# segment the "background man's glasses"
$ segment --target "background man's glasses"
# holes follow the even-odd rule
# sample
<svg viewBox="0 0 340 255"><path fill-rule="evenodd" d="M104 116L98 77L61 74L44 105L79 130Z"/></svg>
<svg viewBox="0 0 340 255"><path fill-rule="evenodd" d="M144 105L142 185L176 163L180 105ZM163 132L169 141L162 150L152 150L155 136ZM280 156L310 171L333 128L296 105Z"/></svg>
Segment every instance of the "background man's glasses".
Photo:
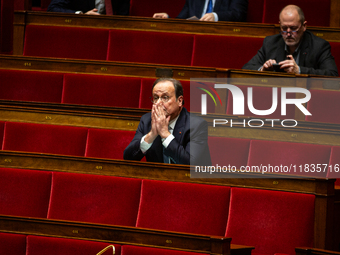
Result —
<svg viewBox="0 0 340 255"><path fill-rule="evenodd" d="M296 30L295 28L293 29L289 27L281 27L281 34L283 35L287 35L289 32L292 36L292 34L296 35L300 29L301 27L302 26L298 27ZM290 29L290 31L287 30Z"/></svg>

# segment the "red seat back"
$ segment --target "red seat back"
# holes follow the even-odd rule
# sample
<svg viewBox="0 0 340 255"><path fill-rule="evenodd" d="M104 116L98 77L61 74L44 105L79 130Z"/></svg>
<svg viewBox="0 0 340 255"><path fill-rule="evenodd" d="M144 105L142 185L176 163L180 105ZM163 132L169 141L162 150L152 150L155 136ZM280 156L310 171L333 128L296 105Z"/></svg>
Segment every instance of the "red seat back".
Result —
<svg viewBox="0 0 340 255"><path fill-rule="evenodd" d="M125 107L138 108L139 103L140 85L140 79L138 78L96 75L78 74L65 74L65 78L62 102L70 104L95 105L117 107Z"/></svg>
<svg viewBox="0 0 340 255"><path fill-rule="evenodd" d="M195 35L195 43L194 47L193 56L192 66L216 67L221 68L230 68L241 69L245 63L247 63L257 52L261 47L263 42L263 38L249 38L230 36L201 35ZM243 49L240 51L234 49L236 49Z"/></svg>
<svg viewBox="0 0 340 255"><path fill-rule="evenodd" d="M191 61L193 45L193 35L185 34L155 32L120 30L110 30L110 36L108 54L107 60L132 62L161 64L178 65L190 65Z"/></svg>
<svg viewBox="0 0 340 255"><path fill-rule="evenodd" d="M327 123L331 123L340 124L340 117L338 113L337 113L340 108L340 92L336 91L328 90L314 90L310 90L311 94L311 100L308 102L307 107L308 111L313 115L306 116L306 121L314 121Z"/></svg>
<svg viewBox="0 0 340 255"><path fill-rule="evenodd" d="M0 254L26 255L26 236L24 235L16 234L0 233Z"/></svg>
<svg viewBox="0 0 340 255"><path fill-rule="evenodd" d="M88 59L95 60L105 60L107 53L108 37L109 31L106 29L100 29L76 27L41 26L31 25L27 25L25 32L24 50L23 55L28 56L53 57L58 58Z"/></svg>
<svg viewBox="0 0 340 255"><path fill-rule="evenodd" d="M274 191L239 188L231 188L231 199L228 223L226 233L226 237L232 237L232 243L242 245L255 246L254 254L271 254L280 253L294 255L296 247L313 247L314 231L314 204L315 196L313 195Z"/></svg>
<svg viewBox="0 0 340 255"><path fill-rule="evenodd" d="M247 21L247 22L258 23L262 23L263 16L264 2L266 0L251 0L253 1L248 1Z"/></svg>
<svg viewBox="0 0 340 255"><path fill-rule="evenodd" d="M57 219L75 221L98 223L127 226L135 226L137 215L140 197L141 185L141 180L135 179L96 175L65 173L53 172L51 199L48 215L48 219Z"/></svg>
<svg viewBox="0 0 340 255"><path fill-rule="evenodd" d="M4 132L5 122L1 121L0 122L0 147L2 150L3 146L3 142Z"/></svg>
<svg viewBox="0 0 340 255"><path fill-rule="evenodd" d="M250 144L250 140L248 139L231 138L225 137L215 137L209 136L208 141L210 152L213 167L217 164L222 167L225 166L235 167L236 169L240 169L241 166L246 166L247 164L249 149Z"/></svg>
<svg viewBox="0 0 340 255"><path fill-rule="evenodd" d="M20 151L56 154L78 156L84 156L88 128L65 126L27 123L15 122L6 122L5 127L3 146L3 150Z"/></svg>
<svg viewBox="0 0 340 255"><path fill-rule="evenodd" d="M96 129L89 129L88 137L86 146L85 157L105 158L114 159L123 159L123 154L124 150L129 144L132 140L135 134L135 131L118 130Z"/></svg>
<svg viewBox="0 0 340 255"><path fill-rule="evenodd" d="M0 214L17 216L32 217L46 218L49 204L51 185L51 173L49 172L30 170L15 169L9 168L0 168Z"/></svg>
<svg viewBox="0 0 340 255"><path fill-rule="evenodd" d="M196 234L213 235L224 235L225 228L228 216L230 187L184 183L180 183L165 181L161 181L143 180L141 199L136 227L157 229L169 231L183 232ZM214 216L210 217L212 211L214 211Z"/></svg>
<svg viewBox="0 0 340 255"><path fill-rule="evenodd" d="M9 100L32 101L43 102L60 103L63 87L63 74L48 72L25 71L17 70L10 70L4 69L0 71L0 99Z"/></svg>
<svg viewBox="0 0 340 255"><path fill-rule="evenodd" d="M326 177L326 172L320 172L309 170L304 170L305 165L316 168L318 164L322 167L320 164L328 164L330 156L331 146L323 145L310 144L274 141L256 140L252 140L250 146L248 162L248 166L255 166L263 168L265 166L269 170L269 166L275 167L278 171L275 171L276 173L298 175L309 177L313 177L317 176L322 177ZM284 166L287 171L278 170L279 169L283 169ZM280 168L281 164L283 168Z"/></svg>

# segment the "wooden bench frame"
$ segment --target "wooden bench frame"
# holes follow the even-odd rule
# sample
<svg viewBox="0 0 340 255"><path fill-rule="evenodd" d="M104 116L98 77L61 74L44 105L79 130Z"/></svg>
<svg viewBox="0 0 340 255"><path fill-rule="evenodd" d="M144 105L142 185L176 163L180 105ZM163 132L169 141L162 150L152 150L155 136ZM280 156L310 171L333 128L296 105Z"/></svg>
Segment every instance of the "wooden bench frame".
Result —
<svg viewBox="0 0 340 255"><path fill-rule="evenodd" d="M66 156L18 152L4 151L0 151L0 167L20 168L42 170L94 174L160 180L177 181L182 182L199 183L237 187L242 187L295 192L315 195L315 211L314 234L314 247L324 249L333 249L333 237L334 183L335 179L323 179L301 178L296 177L290 178L282 178L278 174L277 178L249 178L255 176L253 173L246 176L243 174L236 174L231 178L190 178L190 167L182 165L166 165L159 163L138 162L132 161L100 159ZM14 227L10 224L4 223L0 225L0 231L13 231L21 234L19 226ZM27 223L30 227L35 229L32 224ZM267 177L273 177L271 174Z"/></svg>
<svg viewBox="0 0 340 255"><path fill-rule="evenodd" d="M250 23L242 22L215 22L217 23L191 21L175 19L157 19L140 17L124 16L98 16L78 15L62 13L34 12L30 11L16 11L14 15L14 38L13 53L16 55L22 55L25 29L25 26L29 24L40 25L65 26L88 27L114 29L124 29L150 31L175 32L178 33L204 34L216 35L233 36L258 37L263 38L270 35L277 34L279 30L279 24L273 24ZM331 0L331 27L308 27L314 34L329 41L340 41L340 4L339 0Z"/></svg>

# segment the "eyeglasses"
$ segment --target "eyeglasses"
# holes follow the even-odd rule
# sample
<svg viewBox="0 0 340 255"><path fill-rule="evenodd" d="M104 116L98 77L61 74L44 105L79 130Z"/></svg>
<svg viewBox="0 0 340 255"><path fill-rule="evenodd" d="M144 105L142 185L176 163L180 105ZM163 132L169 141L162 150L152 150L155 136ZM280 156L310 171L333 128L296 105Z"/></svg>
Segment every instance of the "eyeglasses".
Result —
<svg viewBox="0 0 340 255"><path fill-rule="evenodd" d="M168 102L170 98L170 96L163 96L161 97L150 97L151 102L154 104L155 104L157 103L159 99L164 103Z"/></svg>
<svg viewBox="0 0 340 255"><path fill-rule="evenodd" d="M296 28L285 27L281 27L281 34L283 35L287 35L288 33L296 35L298 31L299 31L302 25L300 25L300 27L299 27L295 29ZM290 31L286 31L289 29L290 29Z"/></svg>

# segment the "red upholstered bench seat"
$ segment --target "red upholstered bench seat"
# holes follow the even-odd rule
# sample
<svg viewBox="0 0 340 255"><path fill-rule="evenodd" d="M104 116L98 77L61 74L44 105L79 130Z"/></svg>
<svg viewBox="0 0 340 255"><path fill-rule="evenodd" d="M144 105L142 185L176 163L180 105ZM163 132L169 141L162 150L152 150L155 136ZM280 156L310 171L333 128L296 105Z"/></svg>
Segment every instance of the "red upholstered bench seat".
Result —
<svg viewBox="0 0 340 255"><path fill-rule="evenodd" d="M272 255L278 253L294 254L294 248L300 246L313 247L314 211L314 195L242 188L232 188L224 186L138 179L96 175L56 172L46 172L34 170L0 168L0 214L28 217L36 217L72 221L117 225L207 235L232 237L233 244L255 246L255 253ZM47 244L31 249L32 253L59 246L72 244L64 239L50 239L43 242ZM145 252L160 254L158 250L142 250L141 255ZM129 248L131 253L136 248Z"/></svg>
<svg viewBox="0 0 340 255"><path fill-rule="evenodd" d="M129 226L135 226L139 204L141 188L141 180L137 179L106 176L71 173L62 173L54 172L52 178L52 187L50 203L48 215L48 219L56 219L116 225Z"/></svg>
<svg viewBox="0 0 340 255"><path fill-rule="evenodd" d="M51 173L42 171L18 169L6 168L0 168L0 214L5 215L22 216L27 217L46 218L49 204L51 185Z"/></svg>
<svg viewBox="0 0 340 255"><path fill-rule="evenodd" d="M298 175L309 177L326 177L327 172L303 171L306 163L309 166L320 164L328 164L330 158L331 146L325 145L310 144L274 141L252 140L250 144L248 163L248 166L266 166L269 172L269 166L275 167L279 167L281 166L286 167L286 170L291 170L286 172L278 171L278 173L285 174L285 173L289 174Z"/></svg>
<svg viewBox="0 0 340 255"><path fill-rule="evenodd" d="M186 183L180 183L165 181L161 181L143 180L141 194L141 199L136 226L139 227L198 234L223 236L228 217L230 189L229 187L221 186L205 185Z"/></svg>
<svg viewBox="0 0 340 255"><path fill-rule="evenodd" d="M185 65L189 66L191 63L192 53L194 41L194 34L188 34L167 33L159 32L135 31L123 30L110 30L110 34L107 60L116 61L163 64L178 65Z"/></svg>
<svg viewBox="0 0 340 255"><path fill-rule="evenodd" d="M14 70L0 69L0 99L9 100L32 101L42 102L59 103L61 102L61 99L63 87L63 74L50 72L25 71L19 70Z"/></svg>
<svg viewBox="0 0 340 255"><path fill-rule="evenodd" d="M314 204L315 196L313 195L274 191L249 189L245 188L232 188L231 192L229 216L226 232L226 236L232 237L232 243L244 245L255 246L253 254L263 254L272 255L276 253L283 253L293 255L295 254L295 247L313 247L314 231Z"/></svg>
<svg viewBox="0 0 340 255"><path fill-rule="evenodd" d="M33 152L79 156L84 156L87 137L88 129L81 127L64 126L43 124L38 124L19 122L6 122L3 141L3 150L20 151Z"/></svg>
<svg viewBox="0 0 340 255"><path fill-rule="evenodd" d="M58 58L88 59L95 60L106 60L108 44L109 29L101 29L77 27L40 26L34 25L27 25L25 32L24 50L23 55L28 56L53 57Z"/></svg>
<svg viewBox="0 0 340 255"><path fill-rule="evenodd" d="M340 109L340 91L324 90L310 90L311 94L311 100L308 102L307 107L308 111L313 115L306 116L306 120L309 121L340 124L340 116L337 111Z"/></svg>
<svg viewBox="0 0 340 255"><path fill-rule="evenodd" d="M263 42L263 38L242 37L230 36L199 35L195 35L195 40L192 63L191 65L194 66L215 67L222 68L230 68L241 69L245 63L247 63L257 52L261 47Z"/></svg>
<svg viewBox="0 0 340 255"><path fill-rule="evenodd" d="M240 169L242 165L243 166L247 165L250 143L251 139L244 139L224 137L217 137L209 136L208 141L210 152L212 163L212 165L216 166L216 164L222 167L224 166L228 167L229 165L232 167L236 167L236 169Z"/></svg>
<svg viewBox="0 0 340 255"><path fill-rule="evenodd" d="M26 255L26 235L17 234L1 233L0 234L0 254L7 255L5 254L20 255Z"/></svg>
<svg viewBox="0 0 340 255"><path fill-rule="evenodd" d="M141 82L140 78L96 75L80 74L65 74L62 103L71 104L94 105L116 107L125 107L138 108L139 102Z"/></svg>

